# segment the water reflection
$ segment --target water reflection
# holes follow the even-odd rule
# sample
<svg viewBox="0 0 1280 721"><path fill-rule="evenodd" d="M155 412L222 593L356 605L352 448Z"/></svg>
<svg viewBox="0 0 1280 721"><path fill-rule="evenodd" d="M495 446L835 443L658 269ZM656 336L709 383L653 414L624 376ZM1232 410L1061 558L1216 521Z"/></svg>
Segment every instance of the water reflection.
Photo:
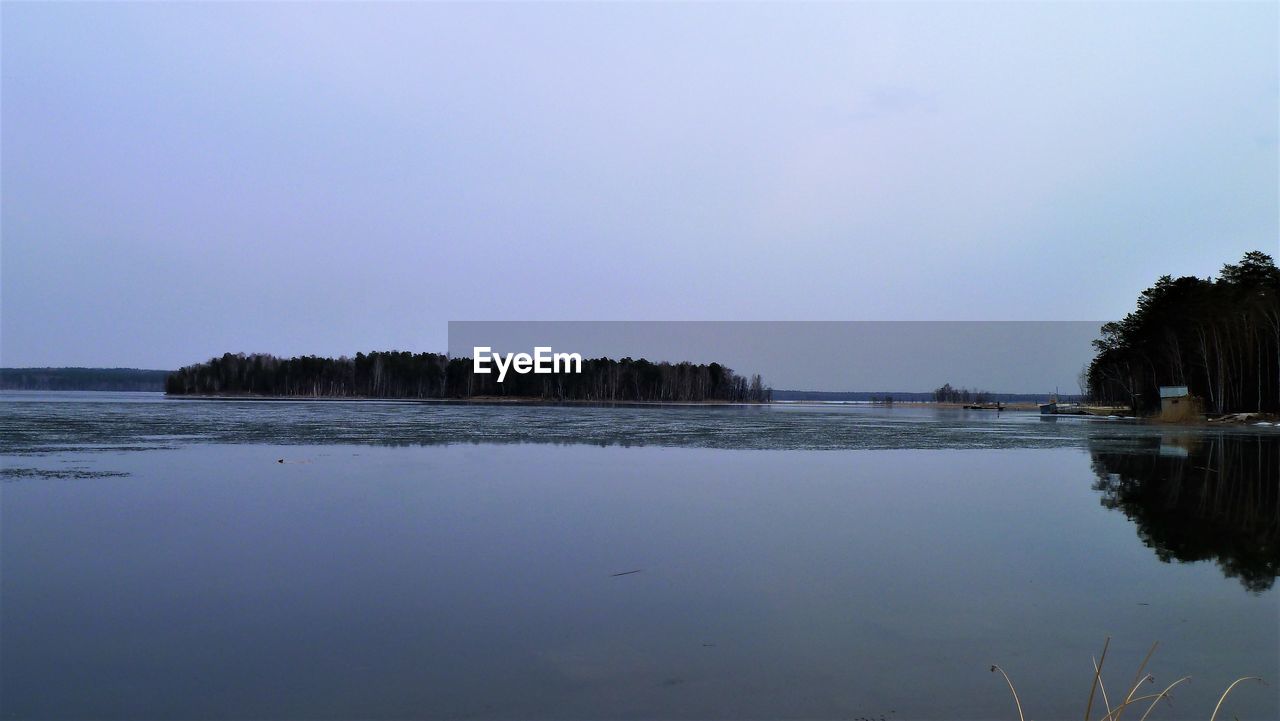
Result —
<svg viewBox="0 0 1280 721"><path fill-rule="evenodd" d="M1117 439L1102 437L1089 440L1093 469L1097 476L1094 488L1102 493L1102 506L1121 511L1136 524L1139 537L1165 562L1189 562L1213 560L1227 577L1238 579L1248 590L1258 593L1271 589L1280 570L1280 438L1268 435L1234 435L1226 432L1213 435L1171 435L1159 437Z"/></svg>

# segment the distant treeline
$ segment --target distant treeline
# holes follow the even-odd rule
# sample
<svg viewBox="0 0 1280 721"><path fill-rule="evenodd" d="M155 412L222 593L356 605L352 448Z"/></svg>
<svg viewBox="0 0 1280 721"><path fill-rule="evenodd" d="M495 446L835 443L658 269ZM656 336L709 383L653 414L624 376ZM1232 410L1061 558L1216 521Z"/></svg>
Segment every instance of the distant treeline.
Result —
<svg viewBox="0 0 1280 721"><path fill-rule="evenodd" d="M166 378L171 371L122 368L90 368L71 367L67 368L0 368L0 390L78 391L125 391L136 392L143 391L158 392L164 390Z"/></svg>
<svg viewBox="0 0 1280 721"><path fill-rule="evenodd" d="M971 390L967 388L954 388L948 383L934 390L933 401L941 403L984 403L993 402L997 400L994 394L984 390Z"/></svg>
<svg viewBox="0 0 1280 721"><path fill-rule="evenodd" d="M748 379L720 364L656 363L645 360L597 358L583 360L581 373L525 374L508 373L502 384L497 382L498 373L474 374L471 358L450 358L444 354L388 351L336 358L306 356L284 359L265 354L228 354L169 373L164 389L172 395L252 395L298 397L356 397L422 399L466 399L480 397L529 398L560 401L640 402L768 402L771 392L756 375Z"/></svg>
<svg viewBox="0 0 1280 721"><path fill-rule="evenodd" d="M787 401L865 402L878 403L967 402L1000 402L1004 403L1025 402L1040 402L1047 399L1048 394L1016 393L1000 393L984 391L969 391L969 399L965 401L964 394L967 389L951 389L950 393L939 394L943 389L950 388L949 384L942 388L927 392L837 391L774 390L771 397L775 400ZM1061 395L1060 399L1065 401L1077 397ZM980 394L983 401L976 400ZM942 400L948 398L955 400Z"/></svg>
<svg viewBox="0 0 1280 721"><path fill-rule="evenodd" d="M1153 287L1141 292L1136 309L1120 321L1102 325L1102 337L1093 343L1098 353L1086 371L1087 384L1095 400L1127 404L1141 411L1159 408L1158 386L1187 386L1192 394L1203 398L1209 412L1280 411L1280 271L1267 254L1256 251L1247 253L1239 263L1225 265L1217 279L1161 276Z"/></svg>

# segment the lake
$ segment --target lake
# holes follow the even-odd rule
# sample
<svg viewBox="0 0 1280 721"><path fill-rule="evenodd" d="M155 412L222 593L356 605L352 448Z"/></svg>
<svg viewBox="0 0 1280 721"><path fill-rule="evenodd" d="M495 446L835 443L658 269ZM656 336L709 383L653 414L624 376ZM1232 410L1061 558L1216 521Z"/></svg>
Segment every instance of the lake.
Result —
<svg viewBox="0 0 1280 721"><path fill-rule="evenodd" d="M1012 699L993 662L1009 671L1029 718L1081 718L1103 638L1113 637L1103 675L1113 703L1155 640L1148 694L1189 673L1194 679L1151 719L1208 719L1220 692L1237 676L1260 675L1272 685L1241 684L1219 718L1279 719L1280 645L1280 427L1181 429L1114 420L927 408L838 405L569 407L352 401L178 400L150 393L0 393L0 572L0 717L94 719L513 719L1017 719Z"/></svg>

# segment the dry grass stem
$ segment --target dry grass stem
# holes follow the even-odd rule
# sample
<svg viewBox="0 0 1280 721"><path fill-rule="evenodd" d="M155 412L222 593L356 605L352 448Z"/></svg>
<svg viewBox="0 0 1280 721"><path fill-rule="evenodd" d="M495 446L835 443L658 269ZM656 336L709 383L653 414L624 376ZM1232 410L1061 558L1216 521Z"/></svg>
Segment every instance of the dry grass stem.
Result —
<svg viewBox="0 0 1280 721"><path fill-rule="evenodd" d="M1094 677L1085 711L1085 721L1090 721L1095 697L1099 692L1107 712L1097 721L1120 721L1125 710L1131 705L1150 700L1150 704L1138 721L1146 721L1162 699L1170 699L1172 690L1177 686L1190 680L1190 675L1179 678L1158 693L1135 696L1143 683L1154 682L1152 674L1143 674L1159 643L1153 644L1138 668L1133 684L1122 702L1112 708L1101 674L1111 640L1109 636L1105 639L1101 655L1092 661L1094 668ZM1215 721L1228 695L1242 682L1252 680L1266 686L1265 680L1255 676L1247 676L1236 679L1221 694L1209 720ZM1003 676L1014 699L1019 721L1025 721L1022 705L1016 689L1009 675L998 665L992 664L991 672L998 672Z"/></svg>
<svg viewBox="0 0 1280 721"><path fill-rule="evenodd" d="M1025 721L1020 701L1014 685L1006 672L999 665L992 665L991 670L993 672L999 671L1006 681L1013 696L1019 717L1019 721Z"/></svg>
<svg viewBox="0 0 1280 721"><path fill-rule="evenodd" d="M1227 688L1223 693L1214 709L1213 713L1210 718L1210 721L1216 721L1217 716L1220 709L1228 694L1240 683L1247 680L1255 680L1265 685L1265 682L1259 677L1248 676L1237 679L1231 684Z"/></svg>
<svg viewBox="0 0 1280 721"><path fill-rule="evenodd" d="M1101 667L1105 662L1106 655L1109 647L1110 638L1108 635L1104 642L1104 646L1098 662L1095 665L1095 675L1092 682L1084 717L1084 721L1090 721L1092 707L1100 676Z"/></svg>

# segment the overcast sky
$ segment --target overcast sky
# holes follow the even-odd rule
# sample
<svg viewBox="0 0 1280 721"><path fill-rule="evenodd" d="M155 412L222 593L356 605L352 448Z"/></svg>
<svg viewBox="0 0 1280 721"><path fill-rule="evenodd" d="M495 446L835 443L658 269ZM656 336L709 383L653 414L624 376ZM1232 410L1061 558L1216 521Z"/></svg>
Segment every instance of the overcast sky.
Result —
<svg viewBox="0 0 1280 721"><path fill-rule="evenodd" d="M1258 3L728 5L724 4L3 4L1 364L172 367L228 351L337 354L373 349L444 350L449 319L1074 320L1121 317L1158 274L1207 276L1252 248L1277 252L1278 4Z"/></svg>

